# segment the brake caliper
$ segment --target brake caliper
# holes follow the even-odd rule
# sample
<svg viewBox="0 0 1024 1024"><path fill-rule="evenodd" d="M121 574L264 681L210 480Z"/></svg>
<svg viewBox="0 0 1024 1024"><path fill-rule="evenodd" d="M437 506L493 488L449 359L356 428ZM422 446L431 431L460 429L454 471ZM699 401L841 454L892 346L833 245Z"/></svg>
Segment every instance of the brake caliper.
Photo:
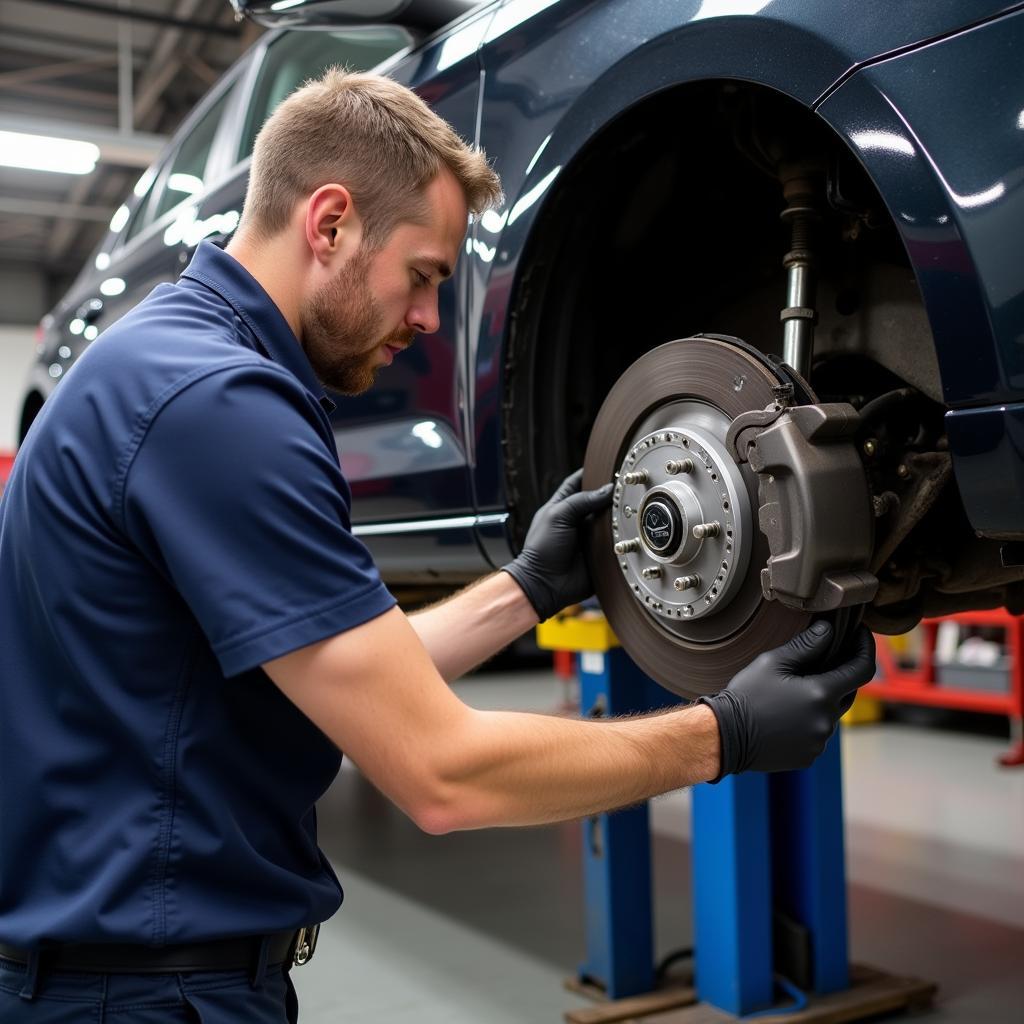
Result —
<svg viewBox="0 0 1024 1024"><path fill-rule="evenodd" d="M754 410L737 416L728 430L727 445L741 463L747 462L758 475L759 527L767 539L771 554L760 574L763 597L800 610L822 612L871 601L878 587L878 579L867 570L873 547L873 519L866 476L853 440L860 418L855 408L847 403L792 405L792 384L779 387L776 400L764 410Z"/></svg>

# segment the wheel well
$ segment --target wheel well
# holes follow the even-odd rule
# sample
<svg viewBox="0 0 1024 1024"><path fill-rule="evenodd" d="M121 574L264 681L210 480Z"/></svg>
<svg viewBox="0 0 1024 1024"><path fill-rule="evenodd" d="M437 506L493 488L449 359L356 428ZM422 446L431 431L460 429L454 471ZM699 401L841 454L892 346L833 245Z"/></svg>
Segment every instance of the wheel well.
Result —
<svg viewBox="0 0 1024 1024"><path fill-rule="evenodd" d="M19 424L18 439L19 446L23 442L30 427L43 406L44 400L43 396L37 391L32 391L27 395L23 405Z"/></svg>
<svg viewBox="0 0 1024 1024"><path fill-rule="evenodd" d="M768 353L781 354L779 313L786 295L782 258L788 247L788 231L778 217L785 205L780 183L770 170L771 146L795 145L828 168L828 204L822 195L823 222L818 249L820 322L815 351L864 351L863 338L872 331L866 312L878 294L902 311L901 347L912 334L934 364L931 336L904 246L875 188L840 138L809 109L765 87L730 81L710 81L676 87L638 105L598 135L563 173L544 208L521 260L506 352L503 438L508 490L514 527L520 534L535 509L568 471L581 464L593 421L605 395L622 372L645 351L668 340L707 331L737 335ZM925 393L940 394L935 367Z"/></svg>

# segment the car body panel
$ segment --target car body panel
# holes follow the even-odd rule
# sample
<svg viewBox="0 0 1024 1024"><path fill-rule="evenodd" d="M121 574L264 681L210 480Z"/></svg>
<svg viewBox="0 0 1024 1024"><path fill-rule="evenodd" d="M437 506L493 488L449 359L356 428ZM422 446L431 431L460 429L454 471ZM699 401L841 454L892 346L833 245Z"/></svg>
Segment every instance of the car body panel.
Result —
<svg viewBox="0 0 1024 1024"><path fill-rule="evenodd" d="M910 254L929 316L947 405L947 427L957 480L972 527L989 535L1015 535L1024 532L1024 504L1021 500L1022 410L1018 404L1024 392L1024 104L1019 67L1024 45L1024 12L1017 12L857 72L818 111L842 132L881 190Z"/></svg>
<svg viewBox="0 0 1024 1024"><path fill-rule="evenodd" d="M909 134L902 146L914 145L912 136L877 91L863 85L861 67L895 51L905 56L884 63L898 64L935 37L944 37L979 20L1002 26L1021 4L905 4L707 3L553 4L538 0L512 0L495 21L480 54L485 77L480 143L501 173L507 196L504 208L474 224L470 258L473 276L470 322L480 324L477 339L468 338L476 369L472 389L477 447L473 476L480 510L505 507L500 444L501 355L507 340L507 312L519 288L520 260L535 226L544 220L544 201L567 166L590 141L624 111L656 93L681 84L715 78L741 79L775 89L812 108L824 96L823 117L844 137L868 130L856 102L843 109L854 93L891 132ZM977 277L961 274L955 300L943 280L927 277L934 244L944 245L955 263L956 225L948 223L939 240L927 240L928 252L909 246L917 270L944 313L951 305L961 321L984 324ZM869 169L883 193L939 190L926 154L919 153L917 174L906 181L874 159ZM490 532L483 542L495 564L508 556L509 540ZM538 8L530 20L514 24L508 10ZM973 376L983 381L987 354L981 352Z"/></svg>
<svg viewBox="0 0 1024 1024"><path fill-rule="evenodd" d="M980 411L954 428L962 409L1023 399L1021 283L1012 256L1019 254L1021 213L1019 112L1024 102L1014 91L1012 51L1021 47L1022 4L983 0L873 0L825 4L804 0L495 0L387 60L379 69L414 89L468 140L480 143L503 178L505 206L475 220L454 277L442 286L439 298L442 326L381 372L373 392L342 401L334 420L344 468L353 485L356 530L365 534L386 576L427 581L470 576L510 555L502 446L502 373L509 314L521 285L524 253L545 217L546 203L569 166L620 115L669 88L712 79L745 80L785 94L817 113L852 147L887 202L911 257L934 329L961 490L976 528L1012 521L1024 533L1024 512L991 514L1017 477L1005 461L1018 458L1019 409L998 437ZM122 232L111 231L98 250L112 261L107 275L89 266L44 323L45 339L29 386L46 396L87 341L67 327L84 312L99 329L162 280L174 280L201 237L230 235L241 209L249 162L235 163L244 104L279 33L270 33L227 74L238 82L211 152L211 175L203 191L125 245ZM126 282L123 297L98 295L99 283L115 274ZM188 120L171 146L201 120L226 78ZM961 77L982 81L995 76L985 92L956 89ZM985 491L985 474L1003 464L1001 490ZM155 189L162 188L168 170L160 159Z"/></svg>

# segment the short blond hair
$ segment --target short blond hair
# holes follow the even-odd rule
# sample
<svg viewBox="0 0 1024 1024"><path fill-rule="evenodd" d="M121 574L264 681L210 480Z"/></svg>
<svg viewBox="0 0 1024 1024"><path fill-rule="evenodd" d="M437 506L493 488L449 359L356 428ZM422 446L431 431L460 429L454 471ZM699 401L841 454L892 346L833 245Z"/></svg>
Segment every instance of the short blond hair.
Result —
<svg viewBox="0 0 1024 1024"><path fill-rule="evenodd" d="M470 146L412 91L386 77L331 67L318 79L310 80L281 103L256 137L241 225L268 239L284 230L298 202L326 183L337 182L350 190L364 227L364 243L372 247L382 244L399 222L419 219L424 213L423 189L447 166L460 185L471 213L478 214L501 201L501 181L488 164L483 152Z"/></svg>

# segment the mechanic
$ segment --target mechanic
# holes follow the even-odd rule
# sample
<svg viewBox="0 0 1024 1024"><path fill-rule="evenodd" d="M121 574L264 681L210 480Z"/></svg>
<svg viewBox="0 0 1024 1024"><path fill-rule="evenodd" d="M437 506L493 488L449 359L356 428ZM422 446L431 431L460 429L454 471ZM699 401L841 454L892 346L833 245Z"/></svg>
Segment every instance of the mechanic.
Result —
<svg viewBox="0 0 1024 1024"><path fill-rule="evenodd" d="M582 493L579 473L569 477L532 521L523 551L512 563L441 604L409 617L399 611L350 525L350 492L339 465L324 387L356 395L419 334L438 329L437 290L460 254L468 217L499 201L499 182L487 163L411 92L385 78L333 70L291 95L265 124L256 144L243 218L226 251L204 241L178 283L162 285L94 342L42 410L18 455L0 513L0 1021L279 1022L298 1019L289 967L308 958L318 924L338 910L342 889L317 845L314 805L335 777L343 752L426 832L572 820L733 772L804 767L821 751L843 710L874 669L871 635L862 631L852 660L824 669L831 628L822 621L740 672L723 692L684 709L624 720L594 721L471 709L446 685L555 612L592 592L580 547L579 528L610 502L610 486Z"/></svg>

